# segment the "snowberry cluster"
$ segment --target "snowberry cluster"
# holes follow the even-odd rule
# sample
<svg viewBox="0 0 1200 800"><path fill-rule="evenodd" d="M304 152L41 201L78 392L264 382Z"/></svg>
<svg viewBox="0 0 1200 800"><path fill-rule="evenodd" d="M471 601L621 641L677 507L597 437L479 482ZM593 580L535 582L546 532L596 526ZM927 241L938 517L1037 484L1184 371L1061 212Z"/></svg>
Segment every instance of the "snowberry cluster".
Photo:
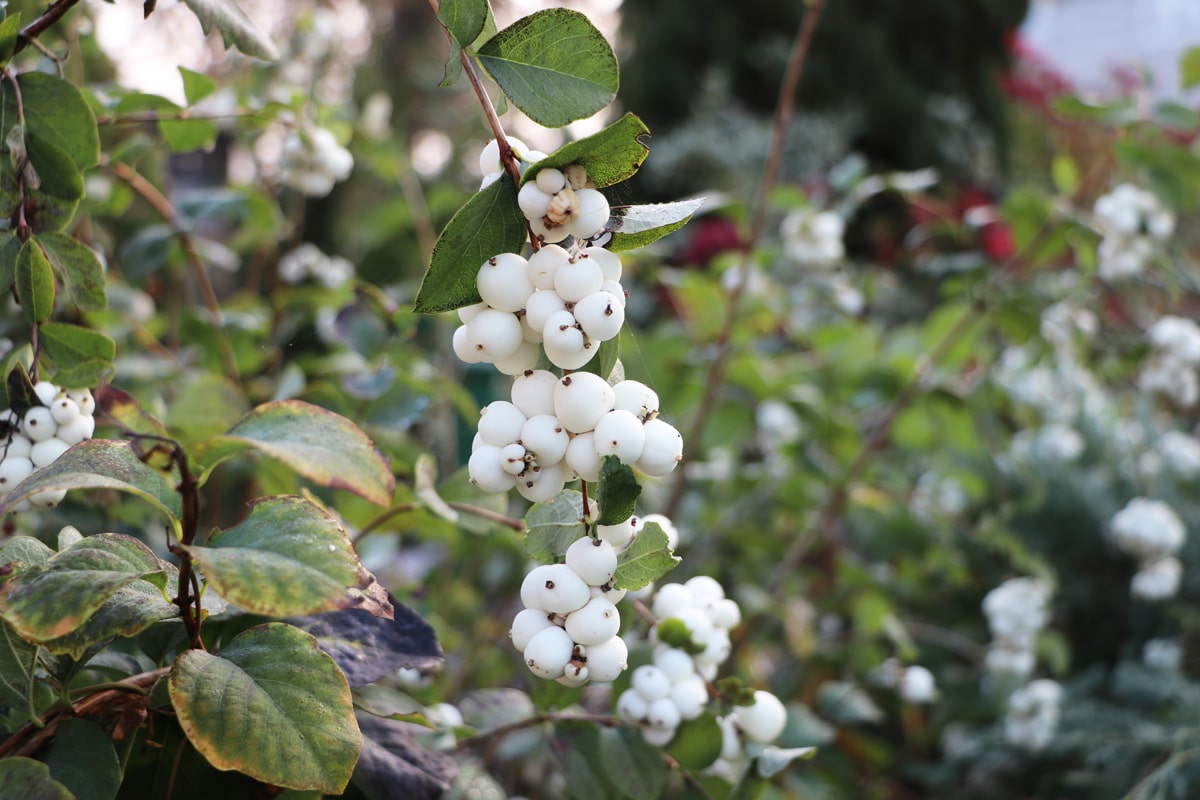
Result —
<svg viewBox="0 0 1200 800"><path fill-rule="evenodd" d="M845 222L837 212L806 208L793 211L786 216L780 227L787 255L802 264L827 264L841 260L845 253L843 241Z"/></svg>
<svg viewBox="0 0 1200 800"><path fill-rule="evenodd" d="M699 717L709 698L707 682L715 678L719 667L729 656L731 649L729 631L742 621L737 603L726 596L719 582L707 576L695 576L684 584L672 583L659 586L650 607L657 620L650 637L654 645L652 663L636 668L632 674L630 688L617 697L617 715L625 721L640 726L648 743L664 746L672 740L681 722ZM781 732L763 723L750 711L751 729L745 734L756 741L771 741ZM663 641L664 635L675 643L674 634L683 631L695 654ZM659 635L669 625L674 633ZM771 701L764 701L764 709Z"/></svg>
<svg viewBox="0 0 1200 800"><path fill-rule="evenodd" d="M1149 601L1167 600L1178 592L1183 568L1182 563L1175 555L1181 548L1186 537L1186 530L1182 521L1171 507L1161 501L1138 497L1133 499L1110 520L1110 532L1114 542L1121 550L1139 559L1140 568L1131 581L1131 593L1136 598Z"/></svg>
<svg viewBox="0 0 1200 800"><path fill-rule="evenodd" d="M1005 738L1009 743L1030 751L1040 750L1048 743L1057 725L1062 697L1062 686L1056 682L1048 679L1038 679L1010 694L1004 725Z"/></svg>
<svg viewBox="0 0 1200 800"><path fill-rule="evenodd" d="M1096 201L1094 208L1096 226L1104 236L1098 251L1098 275L1107 281L1137 276L1142 272L1147 262L1152 258L1157 247L1172 235L1175 223L1173 214L1161 204L1153 194L1130 184L1122 184Z"/></svg>
<svg viewBox="0 0 1200 800"><path fill-rule="evenodd" d="M279 278L285 283L298 284L310 277L326 288L335 289L343 285L354 276L354 265L348 260L339 256L329 256L312 243L306 241L279 258L278 269Z"/></svg>
<svg viewBox="0 0 1200 800"><path fill-rule="evenodd" d="M618 634L622 620L615 604L624 596L625 590L614 589L611 584L617 565L617 551L607 540L585 536L574 542L566 551L565 563L537 566L526 575L521 588L521 598L525 608L516 615L510 629L512 644L523 653L525 663L535 675L575 687L590 682L611 682L627 667L627 645Z"/></svg>
<svg viewBox="0 0 1200 800"><path fill-rule="evenodd" d="M936 682L931 670L920 665L903 666L896 658L889 658L878 667L873 677L879 685L894 689L906 703L923 704L934 702L938 695Z"/></svg>
<svg viewBox="0 0 1200 800"><path fill-rule="evenodd" d="M94 417L95 401L89 389L64 390L47 381L40 381L33 387L40 403L27 410L23 417L9 409L1 416L9 430L0 447L0 500L4 499L16 486L35 472L50 465L72 445L92 437L95 425ZM65 495L65 490L35 493L13 507L13 511L56 507Z"/></svg>
<svg viewBox="0 0 1200 800"><path fill-rule="evenodd" d="M312 126L289 133L284 143L280 166L280 180L287 187L310 197L321 197L329 194L336 183L348 178L354 166L353 157L349 151L340 145L332 132L323 128Z"/></svg>
<svg viewBox="0 0 1200 800"><path fill-rule="evenodd" d="M983 607L993 638L986 657L986 667L991 672L1012 675L1024 680L1031 674L1035 665L1034 649L1036 636L1047 622L1050 587L1042 581L1034 578L1013 578L990 591L983 600Z"/></svg>
<svg viewBox="0 0 1200 800"><path fill-rule="evenodd" d="M1149 362L1138 377L1138 387L1144 391L1162 395L1181 408L1193 408L1200 399L1200 374L1196 371L1200 365L1200 325L1188 318L1167 315L1161 318L1147 331L1147 337L1153 349Z"/></svg>
<svg viewBox="0 0 1200 800"><path fill-rule="evenodd" d="M486 491L503 492L514 487L530 501L543 502L558 494L568 480L598 481L603 457L612 455L649 476L667 475L682 458L682 437L674 427L658 418L658 394L640 382L628 380L612 385L592 373L573 373L561 378L546 370L528 370L513 381L510 401L494 401L483 409L468 466L471 481Z"/></svg>

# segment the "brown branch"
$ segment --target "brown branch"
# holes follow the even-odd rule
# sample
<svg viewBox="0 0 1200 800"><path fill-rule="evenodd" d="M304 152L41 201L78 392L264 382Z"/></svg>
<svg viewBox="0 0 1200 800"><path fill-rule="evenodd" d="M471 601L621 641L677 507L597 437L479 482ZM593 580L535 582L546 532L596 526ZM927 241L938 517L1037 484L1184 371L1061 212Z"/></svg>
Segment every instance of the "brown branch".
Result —
<svg viewBox="0 0 1200 800"><path fill-rule="evenodd" d="M526 528L524 522L507 516L501 513L460 501L449 501L448 505L458 511L490 521L510 528L518 532L524 532Z"/></svg>
<svg viewBox="0 0 1200 800"><path fill-rule="evenodd" d="M107 170L141 196L170 227L179 241L191 273L200 292L203 303L213 318L213 326L219 354L226 375L236 384L240 386L240 376L234 351L224 332L222 325L223 315L205 265L196 247L194 238L184 225L175 208L162 192L133 168L121 162L106 161L104 165Z"/></svg>
<svg viewBox="0 0 1200 800"><path fill-rule="evenodd" d="M72 6L77 4L80 0L56 0L36 19L20 31L13 51L14 55L29 46L44 32L60 20Z"/></svg>
<svg viewBox="0 0 1200 800"><path fill-rule="evenodd" d="M725 320L713 344L713 358L694 418L685 440L684 465L698 456L705 427L715 408L720 388L724 382L732 350L731 341L741 313L741 299L754 249L765 228L771 194L776 186L796 93L817 24L824 8L825 0L808 0L808 6L795 37L777 100L771 144L755 204L749 236L744 245L737 270L741 277L729 291L726 304ZM687 487L687 472L681 468L676 475L664 513L672 518L677 514Z"/></svg>

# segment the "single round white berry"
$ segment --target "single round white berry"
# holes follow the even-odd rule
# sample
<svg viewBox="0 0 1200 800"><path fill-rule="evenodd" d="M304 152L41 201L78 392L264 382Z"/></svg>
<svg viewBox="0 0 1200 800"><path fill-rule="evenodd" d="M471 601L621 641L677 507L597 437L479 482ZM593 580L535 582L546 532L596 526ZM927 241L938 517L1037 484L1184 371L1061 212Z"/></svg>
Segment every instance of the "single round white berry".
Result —
<svg viewBox="0 0 1200 800"><path fill-rule="evenodd" d="M665 673L673 684L696 676L692 658L686 651L666 645L657 645L653 653L653 663Z"/></svg>
<svg viewBox="0 0 1200 800"><path fill-rule="evenodd" d="M52 416L50 408L42 406L35 406L27 411L23 421L22 432L32 441L36 443L46 440L54 436L58 427Z"/></svg>
<svg viewBox="0 0 1200 800"><path fill-rule="evenodd" d="M714 626L726 630L734 628L741 623L741 613L738 604L729 597L718 601L712 606L710 613Z"/></svg>
<svg viewBox="0 0 1200 800"><path fill-rule="evenodd" d="M617 635L621 622L619 612L613 603L603 598L592 598L581 608L567 615L565 629L576 643L586 646L601 645Z"/></svg>
<svg viewBox="0 0 1200 800"><path fill-rule="evenodd" d="M517 650L523 652L531 639L535 634L549 627L555 626L548 612L540 609L526 608L519 612L514 618L509 633L510 639Z"/></svg>
<svg viewBox="0 0 1200 800"><path fill-rule="evenodd" d="M724 590L720 583L712 577L704 575L697 575L687 580L684 584L690 592L696 604L711 609L717 601L724 599L725 595Z"/></svg>
<svg viewBox="0 0 1200 800"><path fill-rule="evenodd" d="M596 424L594 431L595 447L601 458L608 455L616 455L623 464L632 465L641 457L645 443L644 424L632 412L621 410L613 410L604 415Z"/></svg>
<svg viewBox="0 0 1200 800"><path fill-rule="evenodd" d="M30 505L37 508L45 508L50 509L54 508L62 502L66 495L66 490L49 490L30 495L26 500Z"/></svg>
<svg viewBox="0 0 1200 800"><path fill-rule="evenodd" d="M538 290L554 290L554 275L558 268L569 261L570 256L567 250L557 244L546 244L531 255L528 261L528 270L531 281Z"/></svg>
<svg viewBox="0 0 1200 800"><path fill-rule="evenodd" d="M523 581L520 592L522 603L528 608L535 608L559 614L569 614L584 606L591 598L588 586L578 575L565 564L540 565L529 572Z"/></svg>
<svg viewBox="0 0 1200 800"><path fill-rule="evenodd" d="M502 171L497 170L486 174L482 177L478 191L482 191L500 180L504 174Z"/></svg>
<svg viewBox="0 0 1200 800"><path fill-rule="evenodd" d="M541 349L536 342L525 339L520 345L515 353L507 358L496 360L493 365L497 370L503 374L514 376L519 375L534 368L537 364L541 355Z"/></svg>
<svg viewBox="0 0 1200 800"><path fill-rule="evenodd" d="M0 463L0 496L6 495L18 484L33 473L34 465L28 457L10 456Z"/></svg>
<svg viewBox="0 0 1200 800"><path fill-rule="evenodd" d="M631 687L649 702L668 697L670 691L671 683L665 673L657 667L652 665L643 665L636 668L631 675Z"/></svg>
<svg viewBox="0 0 1200 800"><path fill-rule="evenodd" d="M541 239L544 243L548 244L560 242L566 239L570 234L566 227L561 225L553 227L546 226L545 218L536 218L528 221L529 226L533 233Z"/></svg>
<svg viewBox="0 0 1200 800"><path fill-rule="evenodd" d="M545 466L541 466L536 470L527 473L516 481L516 487L519 494L526 499L534 503L546 502L561 493L566 482L567 476L564 465L559 462Z"/></svg>
<svg viewBox="0 0 1200 800"><path fill-rule="evenodd" d="M609 640L600 644L588 646L587 651L588 664L591 680L596 683L607 683L615 680L627 668L628 650L626 642L619 636L614 636Z"/></svg>
<svg viewBox="0 0 1200 800"><path fill-rule="evenodd" d="M574 436L568 446L564 459L567 466L576 477L588 482L598 482L602 465L602 461L595 448L594 436L591 431Z"/></svg>
<svg viewBox="0 0 1200 800"><path fill-rule="evenodd" d="M705 662L719 665L725 662L731 653L732 643L726 630L718 628L713 628L705 644L705 649L694 657L697 662Z"/></svg>
<svg viewBox="0 0 1200 800"><path fill-rule="evenodd" d="M537 182L531 181L524 184L518 192L518 205L527 220L540 219L547 214L554 193L548 193L541 189Z"/></svg>
<svg viewBox="0 0 1200 800"><path fill-rule="evenodd" d="M506 492L514 486L514 476L503 469L501 454L502 450L499 446L484 444L473 452L468 461L468 472L471 482L486 492Z"/></svg>
<svg viewBox="0 0 1200 800"><path fill-rule="evenodd" d="M589 294L600 291L604 281L604 277L598 264L593 259L580 259L576 258L560 266L554 273L554 289L567 303L576 303Z"/></svg>
<svg viewBox="0 0 1200 800"><path fill-rule="evenodd" d="M543 349L548 360L555 366L565 371L571 371L580 369L587 364L598 351L598 347L586 338L578 328L572 329L560 329L567 338L552 338L543 342ZM579 332L577 336L571 331Z"/></svg>
<svg viewBox="0 0 1200 800"><path fill-rule="evenodd" d="M528 418L540 415L552 415L554 411L554 389L558 384L559 378L548 370L530 370L515 378L510 393L512 403Z"/></svg>
<svg viewBox="0 0 1200 800"><path fill-rule="evenodd" d="M616 712L618 717L627 723L636 724L644 721L649 703L636 691L630 689L621 693L616 704Z"/></svg>
<svg viewBox="0 0 1200 800"><path fill-rule="evenodd" d="M573 656L574 643L564 629L552 625L540 631L531 637L523 652L525 663L534 674L547 679L553 679L563 674L564 669Z"/></svg>
<svg viewBox="0 0 1200 800"><path fill-rule="evenodd" d="M649 703L647 708L646 717L647 724L653 728L676 729L681 721L681 714L679 709L671 698L667 696Z"/></svg>
<svg viewBox="0 0 1200 800"><path fill-rule="evenodd" d="M43 405L48 407L52 405L54 401L59 394L59 387L48 381L38 381L33 387L35 394Z"/></svg>
<svg viewBox="0 0 1200 800"><path fill-rule="evenodd" d="M685 609L693 606L694 602L690 592L684 585L676 583L668 583L660 586L654 597L651 607L652 613L660 620L669 617L673 617Z"/></svg>
<svg viewBox="0 0 1200 800"><path fill-rule="evenodd" d="M578 239L585 239L593 236L602 231L608 222L610 215L610 207L606 197L599 190L583 188L576 191L576 197L578 204L578 209L566 226L571 234Z"/></svg>
<svg viewBox="0 0 1200 800"><path fill-rule="evenodd" d="M497 139L491 139L484 147L479 156L478 164L480 173L485 175L502 169L500 157L499 145Z"/></svg>
<svg viewBox="0 0 1200 800"><path fill-rule="evenodd" d="M513 403L501 400L491 402L482 409L478 427L478 431L485 443L501 447L519 440L522 429L527 419Z"/></svg>
<svg viewBox="0 0 1200 800"><path fill-rule="evenodd" d="M539 465L545 467L562 461L570 441L569 435L555 416L547 414L541 414L528 419L520 431L520 440L526 449L535 455Z"/></svg>
<svg viewBox="0 0 1200 800"><path fill-rule="evenodd" d="M500 457L500 463L503 470L511 475L518 475L526 469L526 449L520 444L516 443L512 443L501 448Z"/></svg>
<svg viewBox="0 0 1200 800"><path fill-rule="evenodd" d="M526 259L516 253L501 253L485 261L477 273L477 288L484 303L500 311L517 312L525 306L525 302L535 289L529 276Z"/></svg>
<svg viewBox="0 0 1200 800"><path fill-rule="evenodd" d="M486 302L481 302L461 307L457 310L457 314L461 323L465 324L470 322L481 311L489 307Z"/></svg>
<svg viewBox="0 0 1200 800"><path fill-rule="evenodd" d="M592 259L599 265L605 280L619 282L622 276L622 266L619 255L605 248L592 246L580 250L579 257Z"/></svg>
<svg viewBox="0 0 1200 800"><path fill-rule="evenodd" d="M622 548L633 538L640 526L639 522L637 517L631 517L627 520L613 525L596 525L596 533L599 538L608 542L616 549Z"/></svg>
<svg viewBox="0 0 1200 800"><path fill-rule="evenodd" d="M89 389L85 388L83 389L67 390L66 395L75 401L79 407L82 414L89 416L93 414L95 409L95 401L94 397Z"/></svg>
<svg viewBox="0 0 1200 800"><path fill-rule="evenodd" d="M30 458L35 468L43 468L50 465L62 455L70 446L56 436L34 444L31 449Z"/></svg>
<svg viewBox="0 0 1200 800"><path fill-rule="evenodd" d="M590 586L599 586L609 583L612 579L617 566L617 555L612 545L602 539L594 539L585 536L572 543L568 548L565 555L565 563L569 566Z"/></svg>
<svg viewBox="0 0 1200 800"><path fill-rule="evenodd" d="M452 338L452 347L455 354L462 362L470 364L480 363L480 352L471 344L469 330L466 323L457 327Z"/></svg>
<svg viewBox="0 0 1200 800"><path fill-rule="evenodd" d="M769 692L762 690L754 692L755 702L751 706L735 706L732 715L738 727L749 739L762 744L769 744L779 737L785 727L787 716L786 710L778 698Z"/></svg>
<svg viewBox="0 0 1200 800"><path fill-rule="evenodd" d="M590 373L576 373L565 377L558 383L554 395L555 414L570 433L583 433L593 430L602 417L613 408L614 399L613 390L603 378Z"/></svg>
<svg viewBox="0 0 1200 800"><path fill-rule="evenodd" d="M7 440L0 439L0 458L6 459L12 457L28 457L31 451L33 442L24 435L14 431Z"/></svg>
<svg viewBox="0 0 1200 800"><path fill-rule="evenodd" d="M68 425L60 425L55 436L67 444L72 445L92 437L95 427L95 418L87 415L82 415Z"/></svg>
<svg viewBox="0 0 1200 800"><path fill-rule="evenodd" d="M657 747L665 747L675 738L676 728L663 728L651 726L645 726L641 728L643 738L647 744Z"/></svg>
<svg viewBox="0 0 1200 800"><path fill-rule="evenodd" d="M624 380L617 383L613 386L615 402L614 408L631 412L643 421L658 414L659 408L659 398L656 392L643 383L635 380Z"/></svg>
<svg viewBox="0 0 1200 800"><path fill-rule="evenodd" d="M618 335L625 320L624 306L606 291L601 290L588 294L575 304L573 313L587 337L600 341L608 341Z"/></svg>
<svg viewBox="0 0 1200 800"><path fill-rule="evenodd" d="M52 416L56 423L60 426L69 424L81 416L81 412L77 403L69 397L62 396L55 399L50 407Z"/></svg>
<svg viewBox="0 0 1200 800"><path fill-rule="evenodd" d="M535 178L536 183L539 189L549 195L553 195L562 190L566 185L566 178L560 170L551 167L547 167L539 171Z"/></svg>
<svg viewBox="0 0 1200 800"><path fill-rule="evenodd" d="M643 452L635 465L637 469L652 477L661 477L669 474L682 459L683 441L679 431L661 419L655 418L645 422L645 444Z"/></svg>
<svg viewBox="0 0 1200 800"><path fill-rule="evenodd" d="M468 331L467 344L476 351L479 360L490 363L513 356L524 340L521 322L515 314L489 308L481 311L466 325Z"/></svg>
<svg viewBox="0 0 1200 800"><path fill-rule="evenodd" d="M553 289L535 290L526 300L525 313L527 325L531 328L537 329L544 339L547 324L552 316L559 313L570 313L561 297ZM572 320L569 324L573 325L575 321L572 314ZM560 324L564 323L565 318L560 318Z"/></svg>

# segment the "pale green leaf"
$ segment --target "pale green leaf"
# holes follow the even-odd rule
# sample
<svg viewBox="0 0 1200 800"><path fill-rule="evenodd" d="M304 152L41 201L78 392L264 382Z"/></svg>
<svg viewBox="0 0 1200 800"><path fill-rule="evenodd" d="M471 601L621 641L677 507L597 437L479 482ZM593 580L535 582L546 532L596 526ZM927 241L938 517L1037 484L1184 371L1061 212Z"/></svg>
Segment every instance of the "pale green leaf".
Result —
<svg viewBox="0 0 1200 800"><path fill-rule="evenodd" d="M563 556L570 544L585 535L582 520L583 507L581 493L573 490L564 490L547 502L534 504L527 513L524 521L527 529L525 544L527 554L538 563L550 563Z"/></svg>
<svg viewBox="0 0 1200 800"><path fill-rule="evenodd" d="M122 780L122 771L113 740L100 725L90 719L68 718L59 722L55 729L55 736L44 756L53 778L68 788L77 800L115 800Z"/></svg>
<svg viewBox="0 0 1200 800"><path fill-rule="evenodd" d="M279 58L277 49L269 37L257 28L233 0L183 0L200 21L204 34L211 34L214 29L219 31L226 46L235 46L247 55L270 61Z"/></svg>
<svg viewBox="0 0 1200 800"><path fill-rule="evenodd" d="M608 248L618 252L631 250L643 247L683 227L704 203L704 198L696 198L690 200L659 204L632 206L614 211L613 238Z"/></svg>
<svg viewBox="0 0 1200 800"><path fill-rule="evenodd" d="M56 294L52 268L41 247L34 238L24 243L17 258L15 282L17 298L28 321L34 325L46 321L53 313Z"/></svg>
<svg viewBox="0 0 1200 800"><path fill-rule="evenodd" d="M649 151L642 138L650 133L640 118L627 112L620 119L594 134L564 145L526 171L522 178L522 184L535 178L540 169L549 167L560 168L579 163L586 171L588 178L601 188L613 185L634 176L647 156Z"/></svg>
<svg viewBox="0 0 1200 800"><path fill-rule="evenodd" d="M615 588L637 590L662 577L680 563L681 559L672 553L667 535L657 523L652 522L644 525L625 550L618 555L618 564L612 583Z"/></svg>

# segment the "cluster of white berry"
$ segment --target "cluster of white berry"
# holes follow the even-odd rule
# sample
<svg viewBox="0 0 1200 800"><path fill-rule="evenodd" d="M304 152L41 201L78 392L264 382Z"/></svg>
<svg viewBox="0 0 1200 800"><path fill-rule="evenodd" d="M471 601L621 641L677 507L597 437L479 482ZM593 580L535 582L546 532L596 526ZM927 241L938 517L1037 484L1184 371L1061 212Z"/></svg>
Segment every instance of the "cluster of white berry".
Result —
<svg viewBox="0 0 1200 800"><path fill-rule="evenodd" d="M1123 551L1139 559L1140 569L1131 580L1131 594L1136 598L1152 602L1169 599L1178 592L1183 570L1182 562L1176 557L1186 538L1186 529L1183 522L1171 507L1161 501L1140 497L1133 499L1120 511L1115 514L1110 522L1110 533L1115 544Z"/></svg>
<svg viewBox="0 0 1200 800"><path fill-rule="evenodd" d="M327 289L336 289L354 277L354 265L344 257L327 255L315 245L306 241L279 258L278 271L280 280L289 284L298 284L308 278L312 278Z"/></svg>
<svg viewBox="0 0 1200 800"><path fill-rule="evenodd" d="M935 678L928 668L917 664L905 666L895 658L889 658L879 665L872 677L879 685L894 689L903 701L914 704L924 704L933 702L939 696Z"/></svg>
<svg viewBox="0 0 1200 800"><path fill-rule="evenodd" d="M986 666L989 671L1025 679L1032 673L1035 665L1034 651L1036 636L1047 622L1050 587L1043 581L1033 578L1013 578L988 592L983 601L983 607L993 638L986 657Z"/></svg>
<svg viewBox="0 0 1200 800"><path fill-rule="evenodd" d="M1162 395L1181 408L1193 408L1200 399L1200 375L1197 371L1200 366L1200 325L1188 318L1168 315L1160 318L1151 326L1146 335L1153 349L1148 363L1138 377L1138 387L1144 391Z"/></svg>
<svg viewBox="0 0 1200 800"><path fill-rule="evenodd" d="M626 668L628 651L625 641L618 634L622 620L615 604L624 596L625 590L614 589L611 584L617 565L617 551L607 540L583 536L566 550L565 563L537 566L525 576L521 589L521 598L525 608L516 615L510 629L510 637L514 646L523 653L525 663L535 675L575 687L589 682L612 682Z"/></svg>
<svg viewBox="0 0 1200 800"><path fill-rule="evenodd" d="M1109 281L1138 276L1153 256L1157 248L1172 235L1175 223L1174 215L1161 204L1153 194L1130 184L1122 184L1096 201L1094 208L1096 226L1104 236L1098 251L1098 274L1104 280Z"/></svg>
<svg viewBox="0 0 1200 800"><path fill-rule="evenodd" d="M353 169L354 161L350 152L339 144L334 134L330 130L310 125L302 130L292 131L284 141L280 165L280 180L285 186L307 196L321 197L329 194L336 183L348 178Z"/></svg>
<svg viewBox="0 0 1200 800"><path fill-rule="evenodd" d="M573 373L561 378L546 370L528 370L513 381L510 401L494 401L483 409L468 465L471 481L486 491L503 492L515 487L524 498L541 503L557 495L568 481L577 478L591 482L598 481L603 458L609 454L648 475L658 477L670 473L682 457L682 437L674 427L658 418L659 402L656 392L640 382L628 380L612 385L592 373Z"/></svg>
<svg viewBox="0 0 1200 800"><path fill-rule="evenodd" d="M22 417L10 409L0 416L8 427L7 436L0 440L0 501L16 486L35 472L50 465L72 445L92 437L95 425L94 417L95 401L89 389L64 390L47 381L39 381L33 388L41 404L33 406ZM54 508L64 498L65 490L34 493L10 510L22 511L34 508Z"/></svg>
<svg viewBox="0 0 1200 800"><path fill-rule="evenodd" d="M1051 738L1057 725L1063 692L1060 684L1050 679L1038 679L1015 691L1009 696L1004 724L1005 738L1009 743L1030 751L1043 749Z"/></svg>

